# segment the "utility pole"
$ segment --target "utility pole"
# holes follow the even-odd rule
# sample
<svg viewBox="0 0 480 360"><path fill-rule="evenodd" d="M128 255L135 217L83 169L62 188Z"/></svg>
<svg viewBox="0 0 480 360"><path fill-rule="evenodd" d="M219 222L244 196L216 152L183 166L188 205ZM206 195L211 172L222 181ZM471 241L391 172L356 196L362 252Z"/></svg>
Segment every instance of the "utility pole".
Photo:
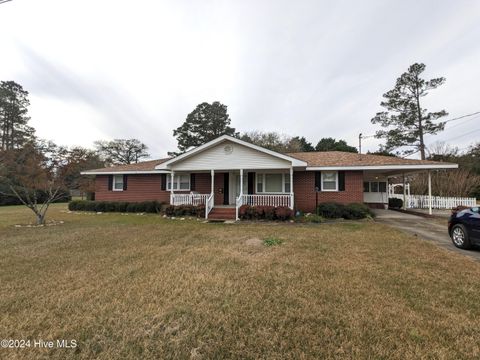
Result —
<svg viewBox="0 0 480 360"><path fill-rule="evenodd" d="M362 133L360 133L359 136L359 158L361 161L361 152L362 154L361 145L362 137Z"/></svg>

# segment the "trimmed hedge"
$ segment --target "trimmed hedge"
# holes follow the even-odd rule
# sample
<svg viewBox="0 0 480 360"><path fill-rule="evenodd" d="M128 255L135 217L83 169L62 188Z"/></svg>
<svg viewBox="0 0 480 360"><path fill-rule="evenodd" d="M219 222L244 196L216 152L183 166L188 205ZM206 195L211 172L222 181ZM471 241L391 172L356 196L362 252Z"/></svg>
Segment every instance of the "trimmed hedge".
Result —
<svg viewBox="0 0 480 360"><path fill-rule="evenodd" d="M152 213L160 213L162 204L156 201L136 202L121 202L99 201L79 200L75 200L70 202L68 206L69 210L74 211L84 211L107 212L113 212Z"/></svg>
<svg viewBox="0 0 480 360"><path fill-rule="evenodd" d="M399 198L389 198L389 200L388 204L389 208L395 208L399 209L403 207L403 200Z"/></svg>
<svg viewBox="0 0 480 360"><path fill-rule="evenodd" d="M165 210L165 214L168 216L174 216L178 217L183 216L191 216L204 217L205 215L205 205L200 205L196 206L190 205L183 205L175 206L171 205L167 206Z"/></svg>
<svg viewBox="0 0 480 360"><path fill-rule="evenodd" d="M239 209L239 218L247 220L260 220L264 219L269 220L277 220L284 221L292 219L294 215L294 211L287 207L283 206L279 207L267 206L258 206L242 205Z"/></svg>
<svg viewBox="0 0 480 360"><path fill-rule="evenodd" d="M353 203L346 205L341 204L332 202L320 204L317 208L317 215L329 219L335 219L342 218L350 220L357 219L361 219L369 217L374 217L375 215L371 209L367 205L360 203Z"/></svg>

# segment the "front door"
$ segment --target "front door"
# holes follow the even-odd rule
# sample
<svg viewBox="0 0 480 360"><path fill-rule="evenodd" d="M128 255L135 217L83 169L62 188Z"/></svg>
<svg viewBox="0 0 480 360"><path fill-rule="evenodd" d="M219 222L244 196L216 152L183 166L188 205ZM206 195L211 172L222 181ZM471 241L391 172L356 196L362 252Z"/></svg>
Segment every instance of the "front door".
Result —
<svg viewBox="0 0 480 360"><path fill-rule="evenodd" d="M224 190L224 194L223 205L229 205L229 173L227 172L225 173L224 174L224 184L223 188Z"/></svg>

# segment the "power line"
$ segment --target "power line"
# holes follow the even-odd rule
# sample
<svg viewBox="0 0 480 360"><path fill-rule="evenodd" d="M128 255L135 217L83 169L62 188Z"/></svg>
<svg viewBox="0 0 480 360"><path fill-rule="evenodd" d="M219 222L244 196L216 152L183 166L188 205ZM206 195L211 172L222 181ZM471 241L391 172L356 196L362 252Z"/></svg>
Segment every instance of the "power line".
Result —
<svg viewBox="0 0 480 360"><path fill-rule="evenodd" d="M10 1L12 0L0 0L0 4L2 4Z"/></svg>
<svg viewBox="0 0 480 360"><path fill-rule="evenodd" d="M480 111L475 112L470 114L467 114L462 116L450 119L443 121L446 123L453 121L459 120L463 118L475 115L480 114Z"/></svg>

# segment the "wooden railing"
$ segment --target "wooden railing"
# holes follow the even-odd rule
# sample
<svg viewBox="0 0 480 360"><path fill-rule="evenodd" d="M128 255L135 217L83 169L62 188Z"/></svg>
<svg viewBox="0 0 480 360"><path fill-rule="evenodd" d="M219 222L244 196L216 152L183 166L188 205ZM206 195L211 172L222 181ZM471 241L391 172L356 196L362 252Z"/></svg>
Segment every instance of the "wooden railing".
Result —
<svg viewBox="0 0 480 360"><path fill-rule="evenodd" d="M209 212L213 209L214 205L214 194L212 193L213 194L209 194L206 200L205 211L205 219L208 219Z"/></svg>
<svg viewBox="0 0 480 360"><path fill-rule="evenodd" d="M205 204L210 194L199 194L191 193L189 194L171 194L170 199L170 204L175 206L182 205L191 205L196 206Z"/></svg>
<svg viewBox="0 0 480 360"><path fill-rule="evenodd" d="M285 206L293 209L293 194L263 194L261 195L257 194L254 195L242 195L241 203L242 205L259 206L273 206L277 207L280 206Z"/></svg>
<svg viewBox="0 0 480 360"><path fill-rule="evenodd" d="M456 197L448 197L432 196L432 209L450 209L454 208L458 206L467 206L471 207L476 206L476 198ZM429 208L429 195L406 195L406 208ZM390 194L389 197L392 198L398 198L403 200L403 194Z"/></svg>

